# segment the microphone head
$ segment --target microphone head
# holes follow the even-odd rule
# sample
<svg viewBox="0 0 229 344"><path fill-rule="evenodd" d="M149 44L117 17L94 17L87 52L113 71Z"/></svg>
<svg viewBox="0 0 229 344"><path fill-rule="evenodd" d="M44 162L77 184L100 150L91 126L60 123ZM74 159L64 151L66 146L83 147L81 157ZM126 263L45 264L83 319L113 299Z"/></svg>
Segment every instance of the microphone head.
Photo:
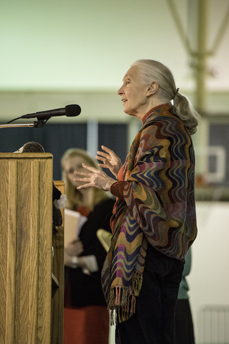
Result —
<svg viewBox="0 0 229 344"><path fill-rule="evenodd" d="M75 104L69 104L71 105L67 105L65 108L66 115L67 117L71 117L78 116L81 112L81 107L79 105Z"/></svg>

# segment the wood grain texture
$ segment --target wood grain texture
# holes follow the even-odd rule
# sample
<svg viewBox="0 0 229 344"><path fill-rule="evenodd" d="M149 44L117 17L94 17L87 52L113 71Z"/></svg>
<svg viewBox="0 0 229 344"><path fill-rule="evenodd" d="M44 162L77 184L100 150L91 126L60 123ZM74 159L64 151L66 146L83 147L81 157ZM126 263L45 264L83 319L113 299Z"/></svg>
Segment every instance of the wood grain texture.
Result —
<svg viewBox="0 0 229 344"><path fill-rule="evenodd" d="M0 186L0 286L1 290L0 297L0 344L50 343L51 313L51 258L52 236L52 155L48 153L33 154L29 153L18 154L8 153L0 153L0 160L1 175Z"/></svg>
<svg viewBox="0 0 229 344"><path fill-rule="evenodd" d="M13 334L12 329L14 325L15 297L15 266L16 258L15 260L16 248L16 201L12 205L10 200L16 197L16 182L14 177L16 173L15 164L10 164L10 160L1 161L1 163L0 196L0 222L0 286L1 290L0 297L0 343L13 343ZM8 172L11 167L11 177Z"/></svg>

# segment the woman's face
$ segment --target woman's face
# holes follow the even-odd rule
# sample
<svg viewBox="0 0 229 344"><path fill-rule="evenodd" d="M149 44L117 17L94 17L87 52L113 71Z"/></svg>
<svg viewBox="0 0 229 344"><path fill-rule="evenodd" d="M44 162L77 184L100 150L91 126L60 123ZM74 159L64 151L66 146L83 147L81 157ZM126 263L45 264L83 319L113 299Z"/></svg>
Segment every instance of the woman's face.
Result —
<svg viewBox="0 0 229 344"><path fill-rule="evenodd" d="M121 100L123 103L124 108L124 112L130 115L135 116L139 118L143 117L145 114L145 110L148 104L148 98L146 93L148 86L144 84L143 80L139 72L139 66L132 66L127 72L123 79L123 83L122 87L118 90L118 94L121 96Z"/></svg>
<svg viewBox="0 0 229 344"><path fill-rule="evenodd" d="M77 176L75 176L74 171L79 171L81 172L86 170L82 167L82 163L84 163L88 165L88 163L84 158L79 156L76 156L74 157L69 158L63 162L64 169L66 173L68 179L73 186L76 187L80 185L81 185L81 183L73 179Z"/></svg>

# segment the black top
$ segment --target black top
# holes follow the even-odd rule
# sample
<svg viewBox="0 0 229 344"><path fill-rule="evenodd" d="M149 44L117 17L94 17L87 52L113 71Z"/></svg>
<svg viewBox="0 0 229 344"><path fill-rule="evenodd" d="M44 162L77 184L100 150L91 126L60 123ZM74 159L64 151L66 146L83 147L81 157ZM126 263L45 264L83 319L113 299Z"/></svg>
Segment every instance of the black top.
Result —
<svg viewBox="0 0 229 344"><path fill-rule="evenodd" d="M103 229L111 232L110 225L110 220L112 213L112 211L115 201L114 199L107 199L100 202L88 216L88 220L84 224L81 229L79 237L84 247L84 251L81 256L95 255L99 269L99 270L88 275L84 273L81 268L74 269L70 268L66 268L66 274L70 278L71 288L71 305L75 307L81 307L89 305L106 305L106 304L102 290L101 281L101 270L107 253L97 237L96 233L98 229Z"/></svg>

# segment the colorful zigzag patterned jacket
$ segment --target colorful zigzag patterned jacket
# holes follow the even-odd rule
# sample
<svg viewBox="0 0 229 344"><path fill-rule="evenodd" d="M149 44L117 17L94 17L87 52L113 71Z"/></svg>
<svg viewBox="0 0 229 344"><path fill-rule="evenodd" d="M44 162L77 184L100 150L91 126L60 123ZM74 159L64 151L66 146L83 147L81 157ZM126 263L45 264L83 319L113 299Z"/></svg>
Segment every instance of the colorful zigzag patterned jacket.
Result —
<svg viewBox="0 0 229 344"><path fill-rule="evenodd" d="M169 104L164 104L150 110L143 120L143 125L133 141L125 162L118 176L118 182L112 186L111 191L117 198L111 221L113 235L110 248L103 267L102 276L102 283L105 297L109 308L117 311L120 322L126 320L134 313L136 299L141 289L147 246L151 245L162 253L170 257L184 261L187 251L195 239L197 234L194 189L194 171L195 161L192 140L183 123L175 114L174 107Z"/></svg>

